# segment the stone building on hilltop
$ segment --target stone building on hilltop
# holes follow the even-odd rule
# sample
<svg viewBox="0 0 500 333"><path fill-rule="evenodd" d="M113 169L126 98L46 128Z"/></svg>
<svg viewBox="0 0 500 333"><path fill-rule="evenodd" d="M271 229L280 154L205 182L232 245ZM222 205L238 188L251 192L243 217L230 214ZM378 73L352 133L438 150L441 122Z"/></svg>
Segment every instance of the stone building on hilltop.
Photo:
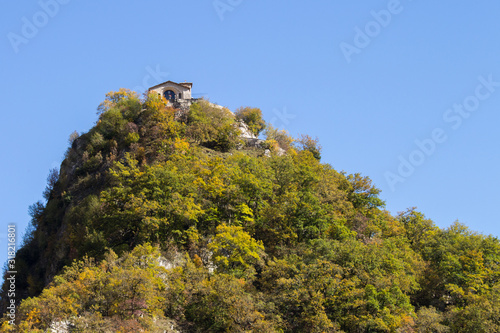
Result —
<svg viewBox="0 0 500 333"><path fill-rule="evenodd" d="M148 93L153 91L165 97L168 102L168 106L171 106L175 108L187 109L191 104L196 102L199 99L193 98L191 92L193 84L185 82L183 83L178 83L171 81L167 81L152 87L148 89Z"/></svg>
<svg viewBox="0 0 500 333"><path fill-rule="evenodd" d="M188 82L178 83L171 81L166 81L166 82L159 84L148 89L148 93L155 92L165 97L168 102L167 106L173 107L181 110L177 116L182 118L182 116L186 114L186 112L192 104L200 100L199 98L192 98L192 92L191 92L193 84ZM256 136L251 132L246 124L242 121L238 121L238 127L241 133L241 138L247 140L254 142L254 144L258 144L262 140L258 140ZM222 109L226 109L222 106L208 102L213 106ZM228 111L232 113L229 109Z"/></svg>

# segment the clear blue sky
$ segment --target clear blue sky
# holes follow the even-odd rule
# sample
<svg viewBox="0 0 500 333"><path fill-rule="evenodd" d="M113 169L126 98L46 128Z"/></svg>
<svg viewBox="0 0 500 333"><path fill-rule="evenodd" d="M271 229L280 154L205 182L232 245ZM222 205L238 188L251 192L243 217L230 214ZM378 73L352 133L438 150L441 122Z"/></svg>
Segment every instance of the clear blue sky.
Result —
<svg viewBox="0 0 500 333"><path fill-rule="evenodd" d="M500 228L495 210L500 200L499 150L500 96L500 20L500 3L492 0L479 2L387 0L366 2L320 0L309 2L292 0L286 1L240 0L126 1L29 0L5 2L0 13L0 90L2 98L2 128L0 138L2 144L1 191L0 260L5 260L7 223L15 223L22 231L29 221L28 206L41 199L49 170L61 164L71 132L87 132L96 121L96 108L107 92L121 87L143 89L166 80L194 82L193 92L232 109L247 105L261 108L267 120L295 135L303 133L318 137L323 147L323 161L349 173L359 172L372 178L392 214L414 205L441 227L447 227L457 219L479 232L500 236Z"/></svg>

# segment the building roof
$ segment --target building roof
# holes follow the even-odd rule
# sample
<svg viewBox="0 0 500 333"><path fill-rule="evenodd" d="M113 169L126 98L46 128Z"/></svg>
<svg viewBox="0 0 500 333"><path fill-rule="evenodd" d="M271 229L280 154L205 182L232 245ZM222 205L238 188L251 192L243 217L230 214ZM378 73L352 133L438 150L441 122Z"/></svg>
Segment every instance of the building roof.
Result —
<svg viewBox="0 0 500 333"><path fill-rule="evenodd" d="M184 82L185 83L180 83L178 84L186 87L187 87L191 89L193 84L194 83L190 83Z"/></svg>
<svg viewBox="0 0 500 333"><path fill-rule="evenodd" d="M183 87L183 88L187 88L191 90L193 84L191 83L184 82L182 83L177 83L169 80L169 81L164 82L149 88L148 91L152 90L153 89L157 88L166 84L172 84Z"/></svg>

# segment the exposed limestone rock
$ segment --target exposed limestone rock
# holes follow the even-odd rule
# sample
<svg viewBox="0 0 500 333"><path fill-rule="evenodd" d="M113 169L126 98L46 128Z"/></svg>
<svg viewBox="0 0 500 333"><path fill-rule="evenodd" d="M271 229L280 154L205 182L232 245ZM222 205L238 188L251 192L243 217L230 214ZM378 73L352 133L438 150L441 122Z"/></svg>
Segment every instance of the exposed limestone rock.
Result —
<svg viewBox="0 0 500 333"><path fill-rule="evenodd" d="M252 139L257 139L257 138L248 127L248 126L245 122L241 121L239 121L238 125L238 129L239 129L241 133L240 137L243 139L249 140Z"/></svg>
<svg viewBox="0 0 500 333"><path fill-rule="evenodd" d="M58 333L69 333L71 329L74 326L68 321L59 321L57 322L52 322L49 329L49 332Z"/></svg>

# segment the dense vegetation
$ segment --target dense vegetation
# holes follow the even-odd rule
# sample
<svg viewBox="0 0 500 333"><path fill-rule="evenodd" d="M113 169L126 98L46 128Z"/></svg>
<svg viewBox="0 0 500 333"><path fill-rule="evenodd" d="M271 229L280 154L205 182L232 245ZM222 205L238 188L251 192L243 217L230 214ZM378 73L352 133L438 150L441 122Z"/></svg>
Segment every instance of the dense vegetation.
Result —
<svg viewBox="0 0 500 333"><path fill-rule="evenodd" d="M320 162L321 148L316 141L305 135L295 140L284 132L265 125L259 108L241 108L234 114L202 100L186 111L165 107L165 101L153 94L141 99L134 93L123 89L109 94L99 108L99 121L88 133L72 135L66 157L59 171L52 171L44 194L46 201L31 206L32 224L17 257L19 307L14 328L4 315L1 331L43 332L57 324L68 325L78 332L451 332L500 332L500 244L497 238L476 234L457 222L443 231L414 208L393 217L387 212L369 178L340 172ZM266 139L256 146L249 145L239 137L239 123L243 121L254 134L264 133ZM3 284L2 307L5 312L7 283Z"/></svg>

